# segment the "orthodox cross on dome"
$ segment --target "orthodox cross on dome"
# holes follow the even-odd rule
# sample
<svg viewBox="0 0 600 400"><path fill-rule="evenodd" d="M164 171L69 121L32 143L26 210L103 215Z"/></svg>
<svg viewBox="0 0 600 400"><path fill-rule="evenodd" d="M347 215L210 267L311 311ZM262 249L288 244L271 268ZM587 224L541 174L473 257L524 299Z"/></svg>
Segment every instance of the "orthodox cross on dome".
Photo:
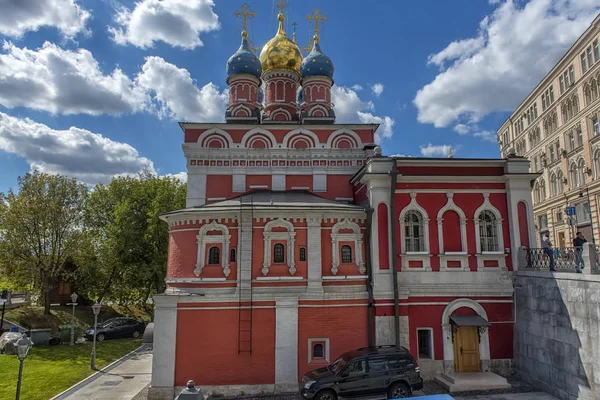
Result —
<svg viewBox="0 0 600 400"><path fill-rule="evenodd" d="M309 15L306 17L309 22L314 22L314 33L315 31L314 40L314 44L318 43L319 39L319 22L323 22L327 21L327 17L325 16L320 16L320 11L318 8L314 10L314 15Z"/></svg>
<svg viewBox="0 0 600 400"><path fill-rule="evenodd" d="M279 1L276 5L277 8L279 8L281 14L283 14L283 9L285 9L288 5L286 0L279 0Z"/></svg>
<svg viewBox="0 0 600 400"><path fill-rule="evenodd" d="M310 52L311 51L314 44L314 42L311 38L308 43L306 47L301 48L302 51Z"/></svg>
<svg viewBox="0 0 600 400"><path fill-rule="evenodd" d="M242 35L245 40L248 36L247 29L247 19L250 18L254 18L256 15L255 11L248 11L248 7L249 7L247 3L242 4L242 11L238 10L235 11L234 14L237 18L242 19Z"/></svg>
<svg viewBox="0 0 600 400"><path fill-rule="evenodd" d="M296 23L298 22L294 22L292 23L293 27L293 42L296 43L296 28L298 24Z"/></svg>
<svg viewBox="0 0 600 400"><path fill-rule="evenodd" d="M249 39L248 40L248 47L251 51L255 53L257 52L259 48L255 46L253 46L253 42Z"/></svg>

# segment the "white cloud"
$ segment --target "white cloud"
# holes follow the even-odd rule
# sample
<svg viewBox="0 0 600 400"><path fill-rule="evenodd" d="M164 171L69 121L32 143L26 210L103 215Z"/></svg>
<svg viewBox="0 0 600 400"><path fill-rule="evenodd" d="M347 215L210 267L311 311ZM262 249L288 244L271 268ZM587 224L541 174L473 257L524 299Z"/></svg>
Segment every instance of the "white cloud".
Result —
<svg viewBox="0 0 600 400"><path fill-rule="evenodd" d="M84 31L86 22L90 16L89 12L78 5L76 0L2 0L0 3L0 34L11 37L20 38L26 31L37 31L40 27L49 26L56 27L66 38L72 38L80 32Z"/></svg>
<svg viewBox="0 0 600 400"><path fill-rule="evenodd" d="M451 145L432 145L430 142L428 145L420 146L420 151L422 156L429 157L436 157L434 156L443 157L447 157L450 153Z"/></svg>
<svg viewBox="0 0 600 400"><path fill-rule="evenodd" d="M52 113L71 114L89 114L93 115L130 113L142 109L146 100L144 92L138 87L118 68L108 74L103 73L91 52L82 48L75 51L66 50L46 41L42 47L35 50L17 47L6 41L3 46L4 54L0 54L0 104L8 108L21 106Z"/></svg>
<svg viewBox="0 0 600 400"><path fill-rule="evenodd" d="M115 176L136 175L145 168L155 173L152 161L139 155L136 149L128 144L114 141L84 129L74 127L64 130L56 130L27 118L17 118L0 112L0 150L15 154L26 159L32 170L36 169L49 173L57 173L77 178L82 181L91 184L100 182L107 183Z"/></svg>
<svg viewBox="0 0 600 400"><path fill-rule="evenodd" d="M465 135L471 131L470 127L464 124L458 124L454 127L454 131L455 131L461 135Z"/></svg>
<svg viewBox="0 0 600 400"><path fill-rule="evenodd" d="M153 95L159 116L197 122L219 122L224 120L225 108L228 101L228 90L220 92L218 87L210 82L199 89L194 83L188 71L166 62L162 58L153 56L146 58L146 62L142 67L142 72L136 77L136 82L139 86Z"/></svg>
<svg viewBox="0 0 600 400"><path fill-rule="evenodd" d="M378 97L380 96L384 89L384 85L380 83L375 83L371 88L374 94Z"/></svg>
<svg viewBox="0 0 600 400"><path fill-rule="evenodd" d="M376 143L380 143L383 138L390 138L393 134L394 119L388 116L377 116L373 114L374 110L374 105L371 101L366 102L361 100L354 89L337 85L332 87L332 99L336 116L336 122L341 123L370 123L381 124L375 135L375 139Z"/></svg>
<svg viewBox="0 0 600 400"><path fill-rule="evenodd" d="M118 10L115 19L118 27L108 27L116 43L123 45L129 43L135 46L143 48L152 47L155 41L162 41L174 47L180 47L186 49L193 49L204 44L199 38L200 33L206 33L220 28L218 17L213 10L214 4L213 0L143 0L136 2L133 11L123 6Z"/></svg>
<svg viewBox="0 0 600 400"><path fill-rule="evenodd" d="M359 91L363 90L363 87L361 85L357 84L356 84L352 86L351 85L351 89L353 89L355 91Z"/></svg>
<svg viewBox="0 0 600 400"><path fill-rule="evenodd" d="M183 172L181 172L174 174L166 174L163 176L167 176L167 177L179 179L182 183L187 183L188 176L187 173L182 171Z"/></svg>
<svg viewBox="0 0 600 400"><path fill-rule="evenodd" d="M418 120L422 123L431 123L438 127L446 127L464 116L476 122L489 113L512 110L520 103L589 25L600 9L598 2L590 0L531 0L522 7L520 2L509 0L500 3L491 15L484 18L475 37L453 42L440 52L429 57L428 63L442 67L446 64L451 64L431 82L418 91L413 101L418 109Z"/></svg>
<svg viewBox="0 0 600 400"><path fill-rule="evenodd" d="M482 140L494 143L498 142L497 141L497 140L495 132L488 130L481 130L483 131L478 131L473 133L473 136L476 137L481 138Z"/></svg>

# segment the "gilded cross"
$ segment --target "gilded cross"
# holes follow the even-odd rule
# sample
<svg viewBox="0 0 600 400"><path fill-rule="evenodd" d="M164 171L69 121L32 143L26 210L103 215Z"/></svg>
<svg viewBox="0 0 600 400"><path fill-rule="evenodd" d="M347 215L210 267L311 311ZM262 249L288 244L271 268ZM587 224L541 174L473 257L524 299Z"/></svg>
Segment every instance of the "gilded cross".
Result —
<svg viewBox="0 0 600 400"><path fill-rule="evenodd" d="M280 9L280 13L283 13L283 9L287 7L287 1L285 0L279 0L279 3L275 6Z"/></svg>
<svg viewBox="0 0 600 400"><path fill-rule="evenodd" d="M323 22L327 21L327 17L325 16L321 16L319 15L320 11L318 8L314 10L314 15L309 15L306 17L309 22L314 22L315 28L314 27L315 35L315 41L318 42L319 38L319 22Z"/></svg>
<svg viewBox="0 0 600 400"><path fill-rule="evenodd" d="M249 7L247 3L242 4L242 11L238 10L235 11L234 14L237 18L241 18L243 23L242 28L243 28L242 32L242 36L246 39L248 35L247 32L247 19L250 18L254 18L256 15L255 11L248 11L248 7Z"/></svg>
<svg viewBox="0 0 600 400"><path fill-rule="evenodd" d="M252 41L250 40L248 40L248 47L252 52L256 53L258 51L258 47L254 46L253 45Z"/></svg>
<svg viewBox="0 0 600 400"><path fill-rule="evenodd" d="M298 24L296 23L298 22L294 22L292 23L293 27L293 42L296 43L296 28Z"/></svg>
<svg viewBox="0 0 600 400"><path fill-rule="evenodd" d="M311 51L314 44L314 42L311 38L308 43L307 46L302 48L301 50L304 51L309 52Z"/></svg>

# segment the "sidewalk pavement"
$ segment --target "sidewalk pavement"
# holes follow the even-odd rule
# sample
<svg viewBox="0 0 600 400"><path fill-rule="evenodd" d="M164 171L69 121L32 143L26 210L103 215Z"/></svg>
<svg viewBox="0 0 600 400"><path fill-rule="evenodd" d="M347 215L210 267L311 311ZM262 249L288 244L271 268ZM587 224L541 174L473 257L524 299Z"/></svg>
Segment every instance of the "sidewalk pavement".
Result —
<svg viewBox="0 0 600 400"><path fill-rule="evenodd" d="M134 351L100 371L87 378L50 400L131 400L140 392L149 385L151 379L152 351L149 346L145 345Z"/></svg>
<svg viewBox="0 0 600 400"><path fill-rule="evenodd" d="M515 393L507 394L491 395L487 395L464 397L456 397L455 400L559 400L554 397L546 393L540 392L532 392L528 393Z"/></svg>

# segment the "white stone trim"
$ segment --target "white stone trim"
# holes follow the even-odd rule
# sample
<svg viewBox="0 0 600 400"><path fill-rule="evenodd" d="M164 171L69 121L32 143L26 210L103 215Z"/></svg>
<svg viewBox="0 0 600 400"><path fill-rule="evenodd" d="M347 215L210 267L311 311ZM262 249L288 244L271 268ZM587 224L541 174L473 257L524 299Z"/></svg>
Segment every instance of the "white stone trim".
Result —
<svg viewBox="0 0 600 400"><path fill-rule="evenodd" d="M440 209L437 216L439 251L440 267L440 271L451 270L455 270L455 268L447 268L447 260L456 260L461 262L460 270L469 270L468 261L467 233L466 226L467 219L463 210L454 203L453 199L454 193L452 192L447 192L447 202L445 206ZM446 211L455 211L459 216L460 222L461 244L461 252L444 252L443 223L443 216Z"/></svg>
<svg viewBox="0 0 600 400"><path fill-rule="evenodd" d="M312 356L313 344L316 343L323 342L324 344L324 360L329 363L330 361L330 342L329 338L309 338L308 341L308 364L309 364L313 361Z"/></svg>
<svg viewBox="0 0 600 400"><path fill-rule="evenodd" d="M430 249L429 224L429 217L425 209L419 205L416 199L417 193L413 191L409 192L411 200L407 206L403 208L398 219L400 227L400 243L402 266L402 270L408 269L413 270L431 271L430 256L431 258ZM410 211L418 211L423 218L423 228L424 252L405 252L405 225L404 221L405 215ZM416 261L422 261L422 268L409 268L409 261Z"/></svg>
<svg viewBox="0 0 600 400"><path fill-rule="evenodd" d="M450 323L450 317L455 310L462 307L467 307L472 309L479 315L489 322L487 314L482 305L476 301L465 298L461 298L453 301L446 306L443 312L442 319L443 342L444 356L444 360L449 361L454 361L454 350L452 338L453 333ZM490 360L490 348L488 330L486 330L480 337L481 339L479 344L480 360Z"/></svg>
<svg viewBox="0 0 600 400"><path fill-rule="evenodd" d="M196 235L198 248L197 261L195 266L194 273L197 277L202 273L202 270L205 266L205 245L211 243L221 244L221 264L224 276L227 277L230 275L229 256L229 249L231 236L229 233L229 229L224 225L214 221L201 227L197 236ZM206 233L217 229L223 233L220 235L207 235Z"/></svg>
<svg viewBox="0 0 600 400"><path fill-rule="evenodd" d="M489 200L490 192L483 192L483 196L484 200L480 207L475 211L474 216L475 231L476 245L476 254L482 254L481 248L479 222L479 217L482 212L487 210L493 213L496 219L496 231L498 242L498 248L496 251L503 254L504 250L503 230L502 225L502 218L501 214L497 208L493 206Z"/></svg>
<svg viewBox="0 0 600 400"><path fill-rule="evenodd" d="M294 256L294 245L296 233L295 234L293 224L289 221L279 218L268 222L265 226L263 234L264 240L264 260L263 267L261 271L264 276L268 275L271 264L271 240L285 240L287 249L287 263L290 275L294 275L296 271ZM287 232L271 232L272 227L283 227L287 229Z"/></svg>
<svg viewBox="0 0 600 400"><path fill-rule="evenodd" d="M333 225L331 234L332 254L332 264L331 271L333 275L336 275L338 271L340 262L339 257L339 242L349 241L354 243L355 261L358 266L359 272L360 274L364 274L366 270L362 253L363 236L360 227L355 223L346 218L345 220L340 221ZM352 229L353 233L338 233L342 229Z"/></svg>
<svg viewBox="0 0 600 400"><path fill-rule="evenodd" d="M306 129L301 128L299 129L295 129L287 133L284 137L282 143L282 148L288 148L290 140L297 134L303 134L313 139L314 143L314 148L322 147L320 141L318 137L315 133L311 131Z"/></svg>
<svg viewBox="0 0 600 400"><path fill-rule="evenodd" d="M151 383L153 387L173 387L175 375L176 341L177 313L177 297L173 296L155 295L155 315L154 322L157 324L154 329L153 347L152 370Z"/></svg>
<svg viewBox="0 0 600 400"><path fill-rule="evenodd" d="M290 383L297 384L298 380L298 299L287 299L276 299L275 306L275 329L275 384Z"/></svg>
<svg viewBox="0 0 600 400"><path fill-rule="evenodd" d="M261 128L254 128L244 134L241 141L240 147L246 148L251 137L255 134L262 134L267 137L271 140L271 148L276 148L277 146L277 141L274 135L269 131L265 129Z"/></svg>
<svg viewBox="0 0 600 400"><path fill-rule="evenodd" d="M217 128L211 128L211 129L204 131L198 138L197 143L202 144L206 138L213 134L215 134L222 135L225 140L227 141L229 149L233 147L233 141L229 133L221 129Z"/></svg>
<svg viewBox="0 0 600 400"><path fill-rule="evenodd" d="M339 129L330 134L326 144L327 149L328 148L332 148L334 141L338 136L346 134L354 139L356 142L357 147L354 147L360 149L361 149L363 144L358 134L355 132L351 130L347 129Z"/></svg>
<svg viewBox="0 0 600 400"><path fill-rule="evenodd" d="M483 252L485 253L475 255L477 259L477 270L479 271L500 269L501 270L507 270L505 257L506 259L507 254L500 252ZM484 262L489 260L494 260L498 261L498 267L485 267Z"/></svg>

